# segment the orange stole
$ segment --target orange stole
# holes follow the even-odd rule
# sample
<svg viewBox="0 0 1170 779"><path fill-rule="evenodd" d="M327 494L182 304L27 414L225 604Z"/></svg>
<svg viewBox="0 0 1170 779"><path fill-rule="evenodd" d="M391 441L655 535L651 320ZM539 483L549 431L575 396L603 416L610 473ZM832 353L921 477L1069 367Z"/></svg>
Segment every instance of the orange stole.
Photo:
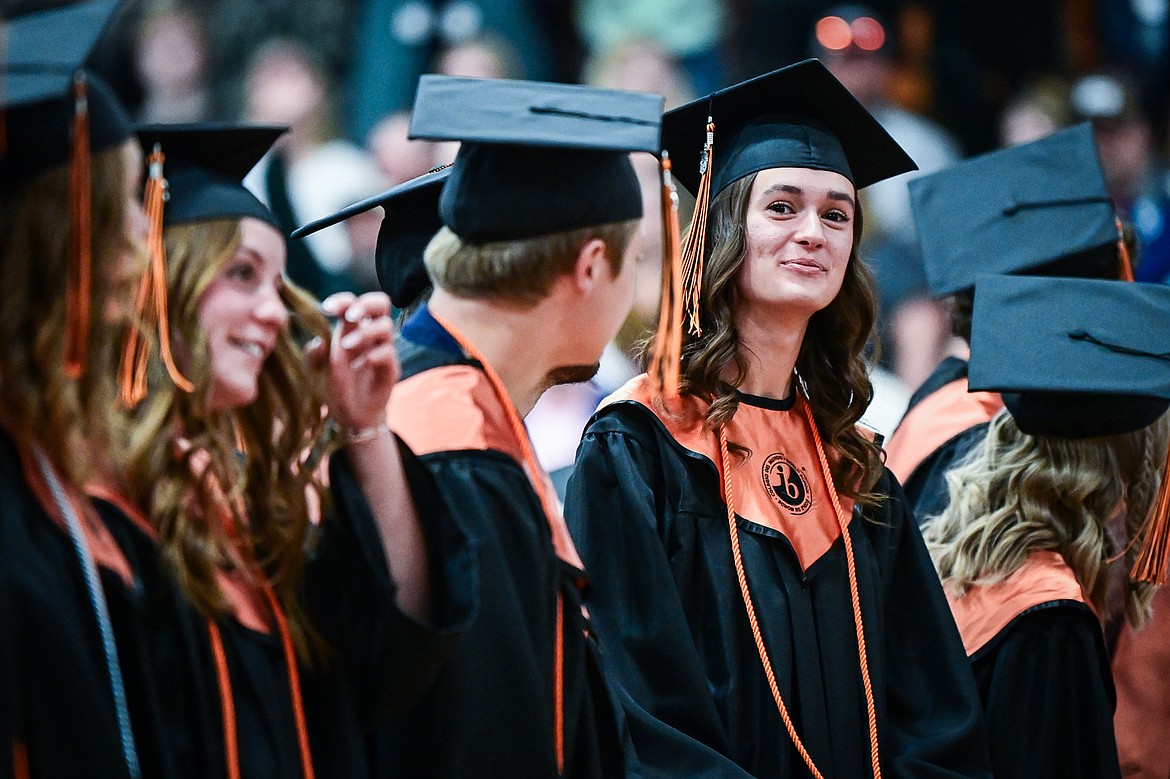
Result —
<svg viewBox="0 0 1170 779"><path fill-rule="evenodd" d="M389 426L419 456L440 452L474 450L500 452L523 464L523 453L511 430L505 409L501 405L483 371L471 365L449 365L427 370L399 382L393 390L388 407ZM575 549L562 514L557 510L548 520L556 553L559 558L580 570L585 569ZM542 468L539 483L532 483L534 491L543 490L548 497L548 506L559 505L551 480Z"/></svg>
<svg viewBox="0 0 1170 779"><path fill-rule="evenodd" d="M1022 566L1001 582L991 585L974 587L958 597L947 591L947 597L968 656L973 655L1004 629L1015 618L1032 607L1058 600L1071 600L1083 603L1088 602L1072 570L1057 552L1044 550L1030 553Z"/></svg>
<svg viewBox="0 0 1170 779"><path fill-rule="evenodd" d="M1170 740L1166 737L1170 730L1170 676L1165 672L1170 665L1170 588L1162 588L1155 597L1152 621L1137 630L1127 624L1123 626L1114 652L1112 666L1117 698L1114 722L1117 745L1123 776L1139 779L1165 779L1170 773Z"/></svg>
<svg viewBox="0 0 1170 779"><path fill-rule="evenodd" d="M789 540L799 559L802 570L806 570L829 550L842 534L821 471L814 443L801 406L804 401L799 396L791 410L777 411L741 403L727 430L728 442L746 447L751 451L746 460L737 460L733 454L732 478L737 514L743 518L778 531ZM602 406L621 400L634 401L650 409L679 444L717 464L721 461L718 440L714 432L703 428L704 414L709 404L690 395L667 401L656 399L647 376L635 378L603 402ZM852 513L854 500L840 495L842 508L848 518Z"/></svg>
<svg viewBox="0 0 1170 779"><path fill-rule="evenodd" d="M961 378L947 384L921 401L903 419L886 446L886 465L903 484L921 463L953 437L970 428L990 420L1004 407L1000 394L985 392L968 393L967 378Z"/></svg>

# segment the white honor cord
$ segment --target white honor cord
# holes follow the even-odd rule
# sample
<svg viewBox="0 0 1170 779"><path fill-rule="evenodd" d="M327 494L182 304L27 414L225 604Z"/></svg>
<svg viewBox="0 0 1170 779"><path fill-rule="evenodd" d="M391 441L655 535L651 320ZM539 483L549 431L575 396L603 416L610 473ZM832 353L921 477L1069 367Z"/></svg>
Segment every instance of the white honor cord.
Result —
<svg viewBox="0 0 1170 779"><path fill-rule="evenodd" d="M32 448L41 475L49 489L53 500L66 521L73 545L82 567L92 608L97 620L113 694L122 748L131 779L141 779L142 775L131 726L124 684L108 609L97 568L83 532L79 518L67 498L63 486L41 450L37 447Z"/></svg>

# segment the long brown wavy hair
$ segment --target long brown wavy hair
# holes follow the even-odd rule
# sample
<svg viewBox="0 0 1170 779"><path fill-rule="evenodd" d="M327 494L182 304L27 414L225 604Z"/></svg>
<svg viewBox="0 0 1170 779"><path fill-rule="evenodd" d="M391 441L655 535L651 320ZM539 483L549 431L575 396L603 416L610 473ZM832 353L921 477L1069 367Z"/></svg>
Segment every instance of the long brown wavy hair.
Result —
<svg viewBox="0 0 1170 779"><path fill-rule="evenodd" d="M132 291L124 281L134 274L117 270L132 256L145 263L142 247L135 244L127 227L128 184L123 146L96 153L92 158L91 243L92 271L87 371L80 380L69 379L65 371L66 287L70 237L68 226L69 172L67 165L52 169L29 181L0 181L0 312L0 420L19 445L39 444L66 482L81 486L96 473L95 453L105 457L123 436L115 432L123 418L111 412L116 392L113 356L118 347L118 328L109 321L118 300L130 301Z"/></svg>
<svg viewBox="0 0 1170 779"><path fill-rule="evenodd" d="M874 326L877 301L873 275L857 253L863 230L860 206L855 211L853 245L840 292L828 306L811 317L795 366L820 432L828 446L836 490L863 503L875 503L882 497L871 491L882 473L881 448L854 427L872 400L873 391L863 353ZM746 257L745 223L749 198L756 174L736 180L713 199L710 208L702 283L701 338L684 332L682 351L680 391L710 400L705 423L711 430L730 421L739 407L735 390L745 379L748 368L734 320L739 299L737 279Z"/></svg>
<svg viewBox="0 0 1170 779"><path fill-rule="evenodd" d="M1130 571L1140 550L1142 526L1156 494L1170 436L1170 413L1138 432L1092 439L1077 440L1025 435L1005 409L990 422L986 438L946 475L950 503L940 516L928 520L923 535L944 585L957 595L973 586L993 584L1016 572L1031 551L1051 550L1063 557L1098 610L1104 614L1111 565ZM1149 616L1156 587L1126 578L1125 613L1132 625L1141 625ZM1118 543L1111 539L1107 521L1122 508L1125 538Z"/></svg>
<svg viewBox="0 0 1170 779"><path fill-rule="evenodd" d="M205 290L236 251L240 240L239 220L223 219L167 228L167 280L171 331L181 368L195 386L194 393L182 392L170 381L155 348L150 369L150 393L137 409L126 471L130 498L146 511L158 533L162 556L192 604L210 618L224 614L227 605L214 576L218 568L252 571L223 523L226 517L236 536L252 546L258 565L284 609L302 659L308 659L316 639L298 596L305 565L305 548L311 524L306 491L318 491L308 454L324 437L324 374L309 367L300 342L310 334L328 338L328 325L313 298L286 280L281 295L291 319L261 371L258 398L248 406L223 412L208 413L205 403L211 381L208 346L198 318L198 304Z"/></svg>

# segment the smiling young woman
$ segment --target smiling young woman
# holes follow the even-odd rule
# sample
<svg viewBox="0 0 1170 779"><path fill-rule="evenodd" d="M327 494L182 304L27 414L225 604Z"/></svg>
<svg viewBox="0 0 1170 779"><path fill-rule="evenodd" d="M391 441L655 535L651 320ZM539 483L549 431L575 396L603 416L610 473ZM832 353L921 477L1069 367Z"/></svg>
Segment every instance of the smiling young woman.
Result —
<svg viewBox="0 0 1170 779"><path fill-rule="evenodd" d="M683 250L692 307L682 345L680 393L658 392L649 377L638 377L605 402L584 433L565 511L594 586L590 609L631 733L630 767L637 775L747 777L990 776L977 697L953 621L913 518L905 508L897 482L882 468L880 444L856 425L873 395L863 355L876 315L873 279L857 253L862 221L857 190L914 167L909 158L819 62L807 61L716 93L665 115L662 129L679 179L699 195L696 216Z"/></svg>

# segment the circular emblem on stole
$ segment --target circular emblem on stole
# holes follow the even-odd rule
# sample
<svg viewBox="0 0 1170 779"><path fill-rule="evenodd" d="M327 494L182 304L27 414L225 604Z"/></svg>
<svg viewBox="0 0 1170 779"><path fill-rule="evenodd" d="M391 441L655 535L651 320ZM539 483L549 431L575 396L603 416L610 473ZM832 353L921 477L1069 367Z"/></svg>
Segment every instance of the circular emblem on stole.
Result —
<svg viewBox="0 0 1170 779"><path fill-rule="evenodd" d="M773 453L766 458L762 467L762 477L765 489L775 502L795 515L805 514L812 506L812 497L808 487L808 481L803 470L798 468L780 453Z"/></svg>

